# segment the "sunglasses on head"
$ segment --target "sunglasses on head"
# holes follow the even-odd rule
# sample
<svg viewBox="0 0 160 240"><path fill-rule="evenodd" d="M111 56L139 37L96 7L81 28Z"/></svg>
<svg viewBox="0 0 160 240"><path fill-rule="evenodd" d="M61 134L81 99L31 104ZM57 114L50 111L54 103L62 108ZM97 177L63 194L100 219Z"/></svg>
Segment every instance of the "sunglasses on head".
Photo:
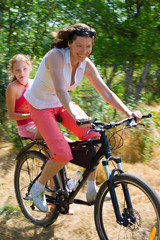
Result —
<svg viewBox="0 0 160 240"><path fill-rule="evenodd" d="M74 33L78 36L84 36L93 37L95 34L95 32L90 30L78 29L80 30L75 30Z"/></svg>

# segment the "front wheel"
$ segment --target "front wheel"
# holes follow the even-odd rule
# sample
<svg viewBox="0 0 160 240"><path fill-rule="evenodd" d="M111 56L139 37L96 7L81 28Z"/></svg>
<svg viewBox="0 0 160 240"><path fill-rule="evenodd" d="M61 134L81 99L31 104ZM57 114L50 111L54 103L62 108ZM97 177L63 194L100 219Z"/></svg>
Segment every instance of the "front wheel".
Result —
<svg viewBox="0 0 160 240"><path fill-rule="evenodd" d="M47 160L46 156L40 152L34 151L28 151L21 155L17 161L16 169L15 170L14 181L15 191L18 203L21 210L25 217L30 220L30 221L36 225L45 227L51 225L57 218L59 214L59 213L56 206L54 205L49 205L48 208L49 209L47 213L43 212L42 212L34 205L30 192L30 187L33 183L33 180L37 180L40 175L43 168ZM60 188L60 185L59 180L57 175L55 176L47 182L48 189L54 190L52 191L54 192L48 191L46 190L47 195L51 195L52 196L56 190Z"/></svg>
<svg viewBox="0 0 160 240"><path fill-rule="evenodd" d="M127 222L126 226L124 226L119 223L117 223L115 213L113 207L112 201L104 201L106 195L109 190L107 181L102 185L97 195L94 212L96 228L99 236L101 240L122 240L126 239L131 240L147 240L151 239L151 235L153 235L152 239L156 240L160 240L160 199L152 188L145 182L139 178L128 174L122 174L114 177L113 181L121 215ZM127 208L122 186L126 185L129 191L130 196L132 204L132 209Z"/></svg>

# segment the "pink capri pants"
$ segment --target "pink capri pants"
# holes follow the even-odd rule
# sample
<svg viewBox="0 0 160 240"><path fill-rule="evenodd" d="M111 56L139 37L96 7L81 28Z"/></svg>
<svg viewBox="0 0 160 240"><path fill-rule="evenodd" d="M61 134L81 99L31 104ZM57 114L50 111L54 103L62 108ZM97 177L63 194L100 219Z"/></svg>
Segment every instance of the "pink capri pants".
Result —
<svg viewBox="0 0 160 240"><path fill-rule="evenodd" d="M36 135L37 135L38 131L34 123L35 122L30 122L28 123L23 125L19 125L17 126L18 130L18 132L19 136L23 137L32 138L30 139L35 139Z"/></svg>
<svg viewBox="0 0 160 240"><path fill-rule="evenodd" d="M51 159L57 162L68 162L73 159L72 153L69 144L68 144L59 128L58 124L57 123L56 116L60 116L62 120L61 124L76 135L79 139L84 141L95 137L99 137L100 135L101 134L94 132L90 132L88 135L87 133L89 129L87 128L82 127L78 126L77 125L75 121L63 106L55 108L39 109L34 108L33 106L29 104L29 110L32 118L37 128L44 139L51 152L52 152L54 157ZM84 111L76 104L75 105L75 106L80 115L85 117L86 115Z"/></svg>

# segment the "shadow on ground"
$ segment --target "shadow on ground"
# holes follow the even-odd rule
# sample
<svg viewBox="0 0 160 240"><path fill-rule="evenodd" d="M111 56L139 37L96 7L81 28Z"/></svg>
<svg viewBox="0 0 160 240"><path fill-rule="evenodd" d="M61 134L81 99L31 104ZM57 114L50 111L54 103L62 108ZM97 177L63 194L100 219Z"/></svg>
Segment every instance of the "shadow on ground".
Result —
<svg viewBox="0 0 160 240"><path fill-rule="evenodd" d="M54 237L55 233L55 228L57 228L59 224L55 224L50 226L51 227L43 228L37 227L27 222L22 219L21 226L20 225L19 221L17 221L17 219L12 218L6 221L5 219L0 219L0 239L3 240L18 240L23 239L28 240L32 239L37 240L47 240L51 239L58 240L64 240L65 238Z"/></svg>

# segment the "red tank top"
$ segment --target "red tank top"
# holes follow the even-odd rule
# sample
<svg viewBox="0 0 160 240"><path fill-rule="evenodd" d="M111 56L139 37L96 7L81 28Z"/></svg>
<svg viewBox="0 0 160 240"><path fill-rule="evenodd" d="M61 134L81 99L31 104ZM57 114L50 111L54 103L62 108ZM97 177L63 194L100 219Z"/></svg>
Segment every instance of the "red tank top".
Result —
<svg viewBox="0 0 160 240"><path fill-rule="evenodd" d="M28 107L28 103L26 99L24 98L24 94L26 91L26 89L25 89L22 94L21 97L16 100L15 107L15 112L18 113L24 113L28 114L29 112ZM27 118L29 119L19 120L15 121L17 122L17 125L22 125L26 124L30 122L34 122L33 121L31 118Z"/></svg>

